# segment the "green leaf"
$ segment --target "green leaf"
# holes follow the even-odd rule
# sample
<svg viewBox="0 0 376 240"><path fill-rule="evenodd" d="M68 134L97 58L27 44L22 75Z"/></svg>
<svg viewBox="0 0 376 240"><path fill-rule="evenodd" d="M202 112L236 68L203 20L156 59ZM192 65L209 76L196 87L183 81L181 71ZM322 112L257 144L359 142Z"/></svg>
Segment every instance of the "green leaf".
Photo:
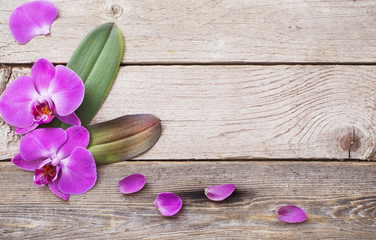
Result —
<svg viewBox="0 0 376 240"><path fill-rule="evenodd" d="M124 45L122 36L120 30L112 23L106 23L96 28L89 33L78 47L67 65L67 67L73 70L80 76L84 83L85 87L85 96L81 105L75 113L79 118L83 126L88 125L95 116L106 97L111 87L117 73L123 54Z"/></svg>
<svg viewBox="0 0 376 240"><path fill-rule="evenodd" d="M123 54L124 45L123 38L119 29L112 23L105 23L92 30L84 39L77 48L67 65L67 67L74 71L83 80L85 87L85 94L83 102L75 112L81 121L81 125L85 126L89 124L96 114L104 101L111 87L117 73ZM66 128L70 126L55 119L47 127L59 127Z"/></svg>
<svg viewBox="0 0 376 240"><path fill-rule="evenodd" d="M112 120L88 126L87 128L90 133L90 143L87 149L92 153L97 164L104 164L117 162L123 160L127 160L147 151L156 143L160 136L161 132L161 126L160 119L150 114L140 114L136 115L128 115Z"/></svg>

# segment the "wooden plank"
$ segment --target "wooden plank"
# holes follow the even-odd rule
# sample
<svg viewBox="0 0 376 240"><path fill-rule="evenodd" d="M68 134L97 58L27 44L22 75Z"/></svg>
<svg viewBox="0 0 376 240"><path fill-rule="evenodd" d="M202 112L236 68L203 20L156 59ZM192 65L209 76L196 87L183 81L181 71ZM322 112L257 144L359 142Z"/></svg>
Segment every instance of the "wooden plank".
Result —
<svg viewBox="0 0 376 240"><path fill-rule="evenodd" d="M124 162L111 165L100 166L98 170L99 178L94 188L84 195L72 196L68 202L61 200L50 192L48 187L37 188L32 182L33 173L24 171L7 162L0 162L0 237L15 239L33 238L46 239L66 239L79 238L102 239L109 235L114 239L291 239L376 239L376 196L376 163L336 162L273 162ZM153 203L157 194L164 191L172 191L183 199L183 208L175 217L167 218L160 215ZM280 222L276 219L277 208L288 204L298 205L306 211L308 216L307 221L301 224L288 224ZM118 192L117 182L126 176L135 173L141 173L147 177L147 186L138 193L126 196ZM237 187L233 195L223 202L213 202L206 199L203 190L206 186L233 182Z"/></svg>
<svg viewBox="0 0 376 240"><path fill-rule="evenodd" d="M94 122L109 120L126 114L151 113L162 119L162 136L154 148L136 159L222 159L297 158L374 159L376 132L375 122L376 116L376 66L288 66L133 66L121 67L114 85ZM19 137L14 135L9 126L1 123L0 154L2 159L11 158L18 150ZM14 67L10 78L29 73L31 69ZM9 69L3 69L3 78L7 79Z"/></svg>
<svg viewBox="0 0 376 240"><path fill-rule="evenodd" d="M207 63L230 62L373 62L376 57L376 29L371 23L376 22L376 4L374 0L355 1L341 0L293 0L281 2L277 0L267 1L259 0L245 1L237 0L213 1L205 0L183 1L165 1L97 0L88 2L83 0L72 1L64 0L53 0L59 10L59 17L52 25L50 37L40 36L23 45L17 44L10 34L8 19L13 9L25 1L23 0L1 0L0 29L0 63L32 63L42 56L56 63L67 62L79 43L90 30L102 23L113 21L119 26L125 38L125 48L124 63L185 63L194 62Z"/></svg>

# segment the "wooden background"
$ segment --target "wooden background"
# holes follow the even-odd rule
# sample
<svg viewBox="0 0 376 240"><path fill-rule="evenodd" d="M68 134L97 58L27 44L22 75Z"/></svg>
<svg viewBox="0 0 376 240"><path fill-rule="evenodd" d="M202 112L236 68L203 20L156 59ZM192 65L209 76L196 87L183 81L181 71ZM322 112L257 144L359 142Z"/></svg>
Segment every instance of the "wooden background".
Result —
<svg viewBox="0 0 376 240"><path fill-rule="evenodd" d="M130 161L98 167L98 181L94 188L86 194L71 197L66 203L44 188L38 188L32 183L33 173L24 171L14 166L9 160L17 153L20 138L8 124L0 122L0 238L11 239L37 238L42 239L106 239L376 239L376 61L376 2L372 0L293 0L279 1L248 0L134 1L128 0L110 1L53 1L59 10L59 18L52 24L50 36L37 36L25 45L18 45L9 32L8 19L13 9L25 1L0 1L0 92L18 76L29 74L32 64L39 58L46 58L56 64L65 64L85 35L99 24L114 21L125 37L124 57L112 90L93 122L108 120L127 114L150 113L162 119L163 135L152 150ZM162 217L153 204L157 193L170 190L182 197L184 206L179 214L171 218ZM308 213L307 222L293 225L280 222L276 219L276 209L287 204L299 205ZM128 196L119 194L117 182L131 173L143 173L147 179L147 185L141 192ZM233 182L238 188L230 198L220 203L210 202L204 195L203 190L206 186Z"/></svg>

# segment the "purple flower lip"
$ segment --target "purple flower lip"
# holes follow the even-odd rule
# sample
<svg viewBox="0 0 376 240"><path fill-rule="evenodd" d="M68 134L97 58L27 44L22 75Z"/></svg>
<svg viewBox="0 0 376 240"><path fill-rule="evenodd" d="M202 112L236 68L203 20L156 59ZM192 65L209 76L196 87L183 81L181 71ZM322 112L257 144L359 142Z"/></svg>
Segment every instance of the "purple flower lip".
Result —
<svg viewBox="0 0 376 240"><path fill-rule="evenodd" d="M181 198L174 194L170 192L165 192L158 194L158 195L155 201L154 200L155 205L163 216L169 217L174 215L179 212L183 204Z"/></svg>
<svg viewBox="0 0 376 240"><path fill-rule="evenodd" d="M233 192L235 189L235 185L233 184L225 184L223 185L217 185L211 186L205 189L205 194L210 200L215 201L222 201L229 197Z"/></svg>
<svg viewBox="0 0 376 240"><path fill-rule="evenodd" d="M305 211L300 208L296 206L292 205L287 205L289 206L284 206L280 208L279 208L277 212L278 216L277 215L278 220L289 223L297 223L305 221L307 217Z"/></svg>
<svg viewBox="0 0 376 240"><path fill-rule="evenodd" d="M49 30L52 23L56 18L58 14L58 10L53 3L46 1L31 1L23 4L16 8L12 13L9 19L9 25L11 32L13 36L19 43L23 44L27 42L35 36L40 35L45 35L49 34L50 30Z"/></svg>
<svg viewBox="0 0 376 240"><path fill-rule="evenodd" d="M124 194L129 194L134 193L139 191L145 186L146 180L145 176L141 174L132 174L119 181L119 184L118 184L120 192Z"/></svg>
<svg viewBox="0 0 376 240"><path fill-rule="evenodd" d="M51 122L54 117L62 121L71 125L81 125L80 121L74 112L81 104L83 100L85 91L83 83L80 77L70 69L61 65L54 66L51 62L42 58L37 61L33 66L31 70L31 77L27 76L20 76L6 88L0 100L0 113L5 121L9 124L16 127L16 134L23 134L33 130L41 124Z"/></svg>

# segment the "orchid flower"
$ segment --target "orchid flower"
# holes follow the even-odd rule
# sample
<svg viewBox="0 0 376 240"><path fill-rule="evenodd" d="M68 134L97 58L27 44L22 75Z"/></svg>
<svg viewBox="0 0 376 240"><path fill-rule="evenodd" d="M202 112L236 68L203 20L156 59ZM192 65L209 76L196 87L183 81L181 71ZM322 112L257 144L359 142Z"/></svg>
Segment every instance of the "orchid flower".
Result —
<svg viewBox="0 0 376 240"><path fill-rule="evenodd" d="M73 125L80 125L81 123L79 119L74 112L82 103L84 96L84 84L78 75L67 67L60 65L55 66L47 60L42 58L37 61L33 66L31 70L31 77L27 76L21 76L11 83L4 92L0 100L0 113L5 121L9 124L16 127L16 134L22 134L31 131L43 123L49 123L55 117L64 122Z"/></svg>
<svg viewBox="0 0 376 240"><path fill-rule="evenodd" d="M68 200L70 194L82 194L89 190L94 186L97 177L95 161L91 153L86 148L88 145L90 138L89 132L83 126L73 126L65 130L58 128L41 128L25 135L21 141L20 146L20 152L12 160L13 163L24 170L35 171L34 178L34 184L38 186L49 185L50 190L55 194L65 200Z"/></svg>
<svg viewBox="0 0 376 240"><path fill-rule="evenodd" d="M49 30L52 23L56 18L58 14L58 10L53 3L46 1L31 1L23 4L16 8L12 13L9 19L9 25L11 32L13 36L19 43L23 44L27 42L35 36L40 35L45 35L49 34L50 30Z"/></svg>

